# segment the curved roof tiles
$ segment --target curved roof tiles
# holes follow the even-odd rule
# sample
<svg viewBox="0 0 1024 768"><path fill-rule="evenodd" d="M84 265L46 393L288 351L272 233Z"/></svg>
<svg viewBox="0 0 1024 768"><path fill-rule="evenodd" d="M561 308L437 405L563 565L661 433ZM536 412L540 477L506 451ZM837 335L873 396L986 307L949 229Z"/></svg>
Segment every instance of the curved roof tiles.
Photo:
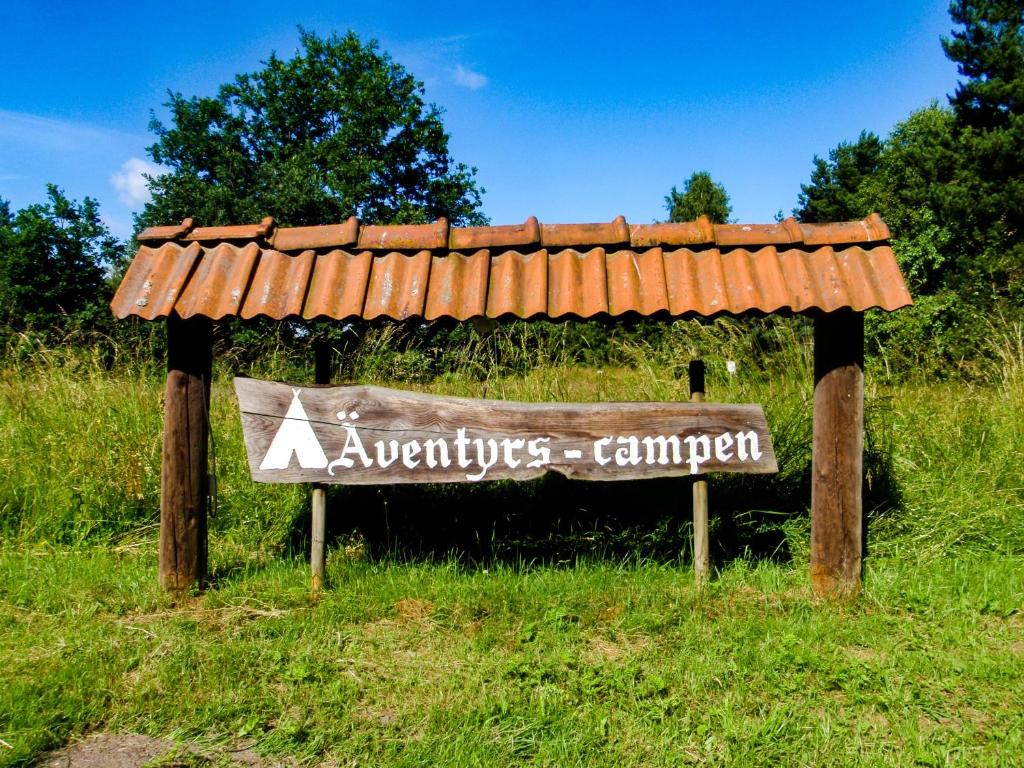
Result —
<svg viewBox="0 0 1024 768"><path fill-rule="evenodd" d="M111 304L120 319L132 315L151 320L170 315L222 317L380 318L567 317L634 314L703 315L788 312L812 313L879 308L892 311L912 302L888 242L889 230L876 213L864 220L830 224L801 224L792 219L769 225L713 224L706 217L687 223L630 225L621 217L607 224L542 224L532 217L521 225L451 228L444 219L427 225L363 226L355 217L338 225L278 228L270 217L255 225L195 228L187 218L181 225L146 229L139 236L140 246Z"/></svg>

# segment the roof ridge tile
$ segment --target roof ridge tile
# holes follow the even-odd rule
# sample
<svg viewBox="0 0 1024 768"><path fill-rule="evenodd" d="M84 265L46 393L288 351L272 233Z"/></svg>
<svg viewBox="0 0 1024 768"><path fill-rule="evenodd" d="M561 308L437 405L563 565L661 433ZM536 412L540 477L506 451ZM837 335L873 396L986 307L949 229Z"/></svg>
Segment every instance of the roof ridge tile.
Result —
<svg viewBox="0 0 1024 768"><path fill-rule="evenodd" d="M173 240L182 238L190 232L195 224L192 216L184 219L179 225L159 226L148 227L139 233L136 239L139 241L160 240Z"/></svg>
<svg viewBox="0 0 1024 768"><path fill-rule="evenodd" d="M448 248L449 239L449 224L447 219L442 217L428 224L382 225L363 225L358 236L358 248L374 250L436 250Z"/></svg>
<svg viewBox="0 0 1024 768"><path fill-rule="evenodd" d="M613 245L624 245L630 243L630 232L624 218L620 216L611 222L605 223L557 224L540 224L541 242L544 248Z"/></svg>
<svg viewBox="0 0 1024 768"><path fill-rule="evenodd" d="M355 216L337 224L291 227L278 227L269 215L257 224L195 227L193 218L186 218L179 225L147 227L136 238L141 242L165 241L198 242L261 240L279 251L287 251L352 246L362 250L454 250L524 246L552 248L578 248L627 245L635 247L688 246L706 245L735 246L769 245L802 243L809 246L883 242L891 238L889 229L878 213L874 212L862 220L827 223L802 223L791 217L769 224L714 223L705 214L690 222L665 222L631 225L620 215L610 222L566 224L542 224L532 215L522 224L467 227L451 227L445 217L427 224L365 225Z"/></svg>
<svg viewBox="0 0 1024 768"><path fill-rule="evenodd" d="M630 244L634 247L649 247L695 245L705 244L713 242L713 238L708 238L706 231L701 229L699 222L666 222L650 224L630 225Z"/></svg>
<svg viewBox="0 0 1024 768"><path fill-rule="evenodd" d="M270 241L272 246L279 251L300 251L312 248L323 248L350 245L357 243L359 237L360 221L356 216L350 216L344 223L329 225L320 225L296 227L278 227Z"/></svg>
<svg viewBox="0 0 1024 768"><path fill-rule="evenodd" d="M275 226L273 217L267 216L262 219L260 223L253 224L201 227L196 227L179 239L191 241L239 240L248 240L265 239L269 240L271 232Z"/></svg>
<svg viewBox="0 0 1024 768"><path fill-rule="evenodd" d="M541 242L541 234L540 225L536 217L531 216L522 224L452 228L449 232L449 248L453 250L468 250L480 248L496 248L512 246L539 246Z"/></svg>

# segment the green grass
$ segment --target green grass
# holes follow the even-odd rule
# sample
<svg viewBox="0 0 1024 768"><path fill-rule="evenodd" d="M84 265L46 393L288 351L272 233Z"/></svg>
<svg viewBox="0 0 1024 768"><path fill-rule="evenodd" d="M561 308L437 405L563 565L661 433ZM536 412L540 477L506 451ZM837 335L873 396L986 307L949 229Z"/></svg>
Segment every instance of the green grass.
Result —
<svg viewBox="0 0 1024 768"><path fill-rule="evenodd" d="M152 537L158 518L162 381L126 371L108 373L89 359L44 359L0 372L0 537L12 544L76 546ZM1024 552L1024 345L1007 335L1000 347L1004 359L986 382L886 383L881 376L868 376L868 504L874 553L935 559L955 547L959 553ZM676 508L665 509L666 488L657 484L634 484L627 490L635 509L650 509L649 515L627 528L611 503L618 490L552 483L512 488L508 485L417 489L415 500L403 489L334 491L331 504L339 509L366 510L362 524L388 515L411 525L402 546L415 550L420 536L476 521L474 557L509 551L529 557L545 555L544 538L567 540L571 551L587 535L593 554L609 548L617 557L628 551L661 559L688 536ZM723 548L719 558L748 552L765 557L781 546L799 559L806 548L812 386L807 342L794 332L776 339L777 352L759 360L738 339L708 353L710 398L727 402L758 402L764 404L780 464L780 474L763 480L721 475L712 477L712 514ZM685 361L707 341L682 338L674 357L643 347L624 347L620 354L629 364L616 367L540 366L522 375L479 376L458 372L416 385L421 391L533 401L686 400ZM303 544L303 526L308 514L308 495L302 486L252 484L245 461L239 418L229 376L223 371L215 382L211 417L216 448L217 497L211 520L213 535L249 551L280 552ZM549 524L549 509L564 509L577 526ZM664 547L644 545L658 529L670 531ZM723 361L732 354L739 359L739 374L727 376ZM425 505L441 514L453 510L451 520L423 518ZM392 384L368 365L366 381ZM390 530L377 544L394 546ZM468 552L466 542L452 540L456 551ZM551 549L546 554L562 560L566 551ZM527 507L540 512L524 521ZM480 511L497 510L489 520Z"/></svg>
<svg viewBox="0 0 1024 768"><path fill-rule="evenodd" d="M309 601L306 563L289 558L242 564L215 558L221 577L215 589L175 606L156 587L151 552L88 550L8 551L0 554L0 619L5 639L0 655L5 684L0 690L0 737L14 748L0 752L0 762L19 765L73 735L99 729L139 732L208 744L250 741L263 753L338 764L397 765L1007 765L1024 752L1024 562L1018 557L933 561L925 567L900 560L877 560L867 573L864 596L852 604L817 603L809 594L805 569L794 566L733 564L702 594L685 569L647 564L581 563L572 568L466 567L456 564L351 561L336 551L329 564L331 588L319 602Z"/></svg>
<svg viewBox="0 0 1024 768"><path fill-rule="evenodd" d="M764 403L782 471L772 478L713 478L712 534L720 572L705 593L696 590L688 570L688 508L672 484L490 484L486 486L333 491L329 592L311 603L304 552L308 497L303 487L250 482L227 370L216 377L212 415L219 491L211 520L212 586L175 606L155 583L162 383L156 376L104 368L86 356L45 354L0 373L0 764L27 765L42 751L96 730L139 732L206 744L251 743L263 753L339 765L1010 765L1024 752L1024 345L1010 333L997 342L998 366L972 382L893 381L872 367L867 389L869 551L863 596L851 603L818 603L808 593L808 488L811 383L808 347L799 329L764 343L776 351L758 357L746 337L722 340L694 331L659 349L622 345L615 366L540 365L515 376L492 362L487 376L470 366L415 385L424 391L525 400L686 399L685 362L698 353L709 361L709 392L714 400ZM371 347L357 363L365 381L391 383L397 361ZM726 359L740 362L737 376L725 374Z"/></svg>

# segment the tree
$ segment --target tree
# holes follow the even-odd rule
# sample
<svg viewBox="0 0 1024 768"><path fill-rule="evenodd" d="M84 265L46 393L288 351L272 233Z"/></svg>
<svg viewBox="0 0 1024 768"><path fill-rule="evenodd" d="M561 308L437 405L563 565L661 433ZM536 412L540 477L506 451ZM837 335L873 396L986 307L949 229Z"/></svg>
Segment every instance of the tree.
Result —
<svg viewBox="0 0 1024 768"><path fill-rule="evenodd" d="M1013 116L1024 114L1024 5L1018 0L953 0L949 10L952 21L964 28L952 31L952 38L942 38L942 46L947 56L958 64L958 73L968 79L960 83L950 101L963 124L982 129L1006 126Z"/></svg>
<svg viewBox="0 0 1024 768"><path fill-rule="evenodd" d="M109 314L108 303L111 294L106 278L107 272L123 260L123 247L100 221L98 203L87 196L80 205L69 199L53 184L47 186L47 202L28 206L12 215L8 203L0 200L0 324L5 332L34 331L47 337L49 341L61 341L63 334L72 329L91 327Z"/></svg>
<svg viewBox="0 0 1024 768"><path fill-rule="evenodd" d="M829 152L828 160L814 155L810 184L802 185L797 207L792 212L800 221L813 222L845 221L864 217L871 211L865 209L864 201L858 198L858 191L863 181L873 175L878 169L883 146L879 136L863 130L855 143L843 142Z"/></svg>
<svg viewBox="0 0 1024 768"><path fill-rule="evenodd" d="M851 195L857 210L865 213L878 211L890 227L895 251L913 294L934 292L947 282L955 271L963 271L970 256L970 235L964 229L962 212L970 202L962 182L962 156L952 111L934 104L915 112L894 127L884 144L874 172L863 178Z"/></svg>
<svg viewBox="0 0 1024 768"><path fill-rule="evenodd" d="M693 173L685 183L681 194L674 185L665 199L670 222L680 222L693 221L702 215L706 215L715 223L725 223L732 213L729 197L724 187L714 181L707 171L699 171Z"/></svg>
<svg viewBox="0 0 1024 768"><path fill-rule="evenodd" d="M216 96L186 98L174 92L166 104L172 117L169 128L153 116L150 126L159 139L148 149L153 160L171 170L150 180L153 198L138 218L137 225L166 224L192 215L198 224L211 225L257 221L268 214L284 225L309 225L341 221L353 214L370 223L423 222L446 216L452 223L484 223L473 169L451 159L439 108L423 103L423 86L372 42L363 44L354 33L324 39L302 30L300 51L287 62L272 54L260 71L239 76L219 88Z"/></svg>
<svg viewBox="0 0 1024 768"><path fill-rule="evenodd" d="M1024 5L1018 0L957 0L950 5L951 20L962 27L942 42L946 55L958 64L958 71L964 78L951 98L965 158L966 183L970 185L970 207L964 211L974 227L978 244L987 255L984 261L994 288L1017 294L1017 300L1024 299Z"/></svg>

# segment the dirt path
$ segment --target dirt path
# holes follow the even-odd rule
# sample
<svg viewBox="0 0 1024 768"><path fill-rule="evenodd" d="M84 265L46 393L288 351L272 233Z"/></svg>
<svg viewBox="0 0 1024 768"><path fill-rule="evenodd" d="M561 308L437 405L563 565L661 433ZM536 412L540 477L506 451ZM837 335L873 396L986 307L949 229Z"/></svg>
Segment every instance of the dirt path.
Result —
<svg viewBox="0 0 1024 768"><path fill-rule="evenodd" d="M279 762L264 758L247 748L214 747L202 748L165 739L136 734L98 733L60 749L43 755L35 764L39 768L153 768L234 768L238 766L248 766L252 768L286 768L297 764L291 761Z"/></svg>

